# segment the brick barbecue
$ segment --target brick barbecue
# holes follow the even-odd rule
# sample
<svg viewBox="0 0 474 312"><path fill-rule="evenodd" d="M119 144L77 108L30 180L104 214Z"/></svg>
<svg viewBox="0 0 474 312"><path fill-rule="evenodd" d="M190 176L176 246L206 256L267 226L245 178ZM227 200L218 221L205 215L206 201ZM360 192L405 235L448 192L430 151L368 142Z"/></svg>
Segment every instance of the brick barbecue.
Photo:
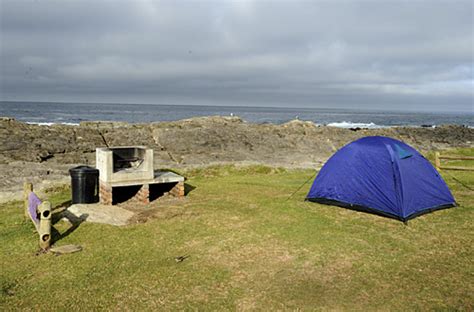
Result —
<svg viewBox="0 0 474 312"><path fill-rule="evenodd" d="M131 195L130 199L142 203L146 204L150 202L150 189L160 185L165 185L169 187L169 193L177 197L184 197L184 177L168 171L154 171L153 164L153 150L144 146L124 146L118 147L96 148L96 166L99 170L100 200L102 204L112 205L116 202L115 195L118 191L122 196L126 188Z"/></svg>

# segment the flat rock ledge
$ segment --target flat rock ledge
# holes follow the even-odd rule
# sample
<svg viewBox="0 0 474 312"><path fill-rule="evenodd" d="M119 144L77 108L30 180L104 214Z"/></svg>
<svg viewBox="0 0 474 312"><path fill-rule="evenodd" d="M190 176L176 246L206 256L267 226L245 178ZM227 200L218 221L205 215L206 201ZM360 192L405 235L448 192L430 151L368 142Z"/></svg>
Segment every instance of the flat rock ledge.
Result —
<svg viewBox="0 0 474 312"><path fill-rule="evenodd" d="M128 224L130 219L134 216L134 213L130 211L117 206L113 206L97 204L72 204L66 211L74 216L73 217L83 221L95 223L99 223L112 225L119 226L124 226Z"/></svg>

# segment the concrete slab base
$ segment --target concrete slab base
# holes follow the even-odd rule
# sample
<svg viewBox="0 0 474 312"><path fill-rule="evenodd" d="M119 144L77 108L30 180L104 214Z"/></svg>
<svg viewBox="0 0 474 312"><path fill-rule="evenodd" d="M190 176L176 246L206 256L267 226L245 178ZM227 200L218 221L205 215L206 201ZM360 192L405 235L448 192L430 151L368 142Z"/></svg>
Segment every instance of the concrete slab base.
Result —
<svg viewBox="0 0 474 312"><path fill-rule="evenodd" d="M134 213L128 210L115 206L106 205L98 204L75 204L68 207L66 211L74 215L74 217L81 219L88 222L108 224L112 225L121 226L127 225L129 220L134 216Z"/></svg>

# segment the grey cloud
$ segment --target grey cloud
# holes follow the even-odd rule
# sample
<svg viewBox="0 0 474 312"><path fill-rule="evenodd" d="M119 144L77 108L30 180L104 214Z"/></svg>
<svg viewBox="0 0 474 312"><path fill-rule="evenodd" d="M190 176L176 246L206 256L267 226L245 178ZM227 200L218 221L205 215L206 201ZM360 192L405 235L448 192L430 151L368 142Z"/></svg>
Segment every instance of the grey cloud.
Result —
<svg viewBox="0 0 474 312"><path fill-rule="evenodd" d="M474 84L473 5L471 1L250 1L41 1L1 1L1 100L111 101L146 103L350 107L398 109L473 111Z"/></svg>

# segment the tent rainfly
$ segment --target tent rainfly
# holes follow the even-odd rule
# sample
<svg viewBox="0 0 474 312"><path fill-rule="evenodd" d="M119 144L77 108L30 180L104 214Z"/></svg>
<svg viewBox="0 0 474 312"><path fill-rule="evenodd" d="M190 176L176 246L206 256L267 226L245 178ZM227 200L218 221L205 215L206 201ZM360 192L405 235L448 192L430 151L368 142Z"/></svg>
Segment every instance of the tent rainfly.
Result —
<svg viewBox="0 0 474 312"><path fill-rule="evenodd" d="M323 167L317 176L307 196L307 200L359 210L370 212L405 221L425 213L440 209L452 207L456 205L455 201L448 187L440 175L427 159L412 147L400 141L391 138L378 136L372 136L359 139L343 147L332 156Z"/></svg>

